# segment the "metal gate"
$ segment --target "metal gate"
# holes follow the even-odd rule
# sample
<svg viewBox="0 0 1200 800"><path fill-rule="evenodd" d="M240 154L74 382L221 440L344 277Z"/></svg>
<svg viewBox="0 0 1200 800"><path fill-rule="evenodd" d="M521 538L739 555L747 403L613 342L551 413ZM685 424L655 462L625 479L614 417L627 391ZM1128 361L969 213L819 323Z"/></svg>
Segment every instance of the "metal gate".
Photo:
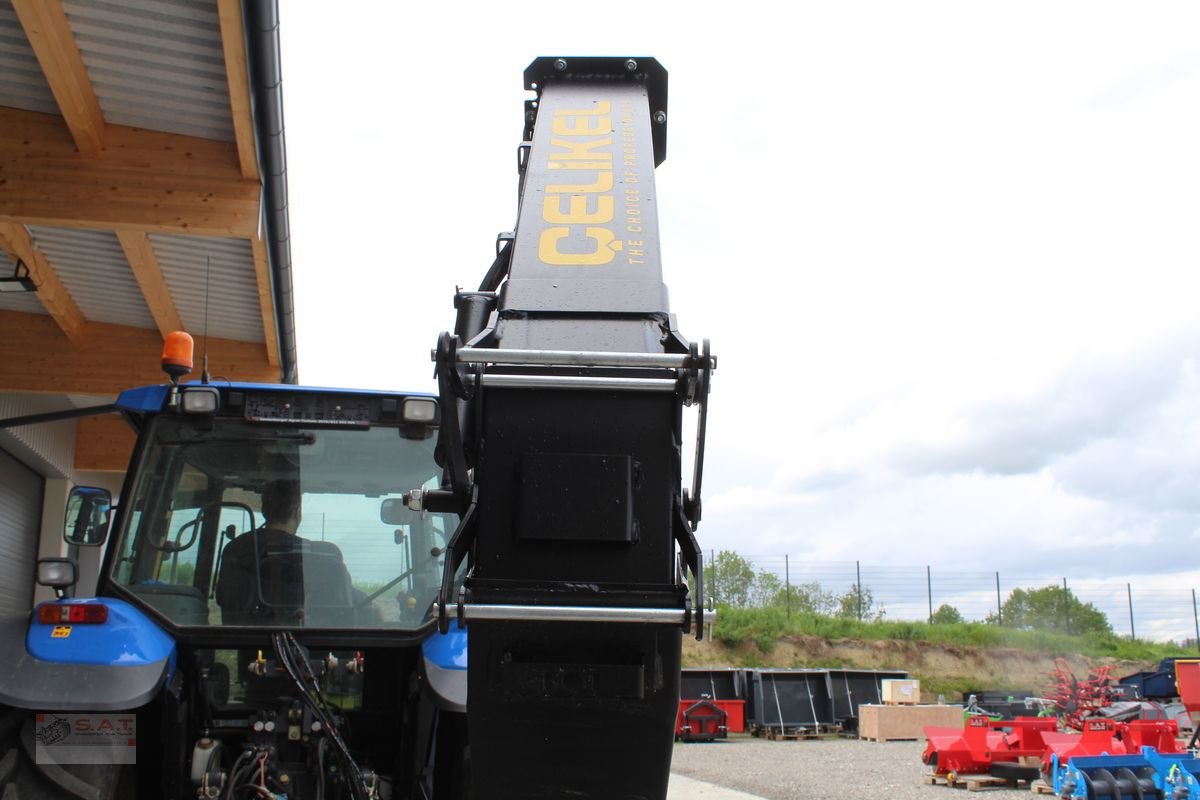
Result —
<svg viewBox="0 0 1200 800"><path fill-rule="evenodd" d="M43 478L0 449L0 615L30 610L32 604L35 566L40 534L40 523L44 486Z"/></svg>

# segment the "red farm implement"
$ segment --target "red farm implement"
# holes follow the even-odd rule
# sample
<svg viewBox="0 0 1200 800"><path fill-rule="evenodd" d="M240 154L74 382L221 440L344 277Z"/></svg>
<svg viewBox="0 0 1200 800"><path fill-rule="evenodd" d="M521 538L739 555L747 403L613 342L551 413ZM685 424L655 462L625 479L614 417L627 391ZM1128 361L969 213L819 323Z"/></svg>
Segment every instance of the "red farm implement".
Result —
<svg viewBox="0 0 1200 800"><path fill-rule="evenodd" d="M1192 720L1194 732L1188 745L1189 749L1195 748L1200 737L1200 724L1196 715L1200 712L1200 660L1192 659L1177 659L1175 662L1176 686L1180 699Z"/></svg>
<svg viewBox="0 0 1200 800"><path fill-rule="evenodd" d="M729 732L744 732L744 700L712 700L705 698L698 701L684 699L680 701L675 734L676 740L689 741L707 741L720 738L726 738Z"/></svg>
<svg viewBox="0 0 1200 800"><path fill-rule="evenodd" d="M1086 678L1080 679L1075 676L1066 660L1058 657L1055 662L1057 668L1050 675L1052 682L1047 691L1047 697L1056 713L1063 721L1065 725L1075 730L1084 730L1084 720L1093 716L1099 709L1112 703L1113 699L1112 666L1103 666L1089 672Z"/></svg>
<svg viewBox="0 0 1200 800"><path fill-rule="evenodd" d="M964 729L925 727L927 746L922 757L924 763L934 768L935 774L948 775L990 773L996 764L1018 762L1027 757L1041 757L1047 747L1042 736L1056 732L1058 722L1051 718L1019 717L1013 720L991 720L987 716L975 715L967 718Z"/></svg>

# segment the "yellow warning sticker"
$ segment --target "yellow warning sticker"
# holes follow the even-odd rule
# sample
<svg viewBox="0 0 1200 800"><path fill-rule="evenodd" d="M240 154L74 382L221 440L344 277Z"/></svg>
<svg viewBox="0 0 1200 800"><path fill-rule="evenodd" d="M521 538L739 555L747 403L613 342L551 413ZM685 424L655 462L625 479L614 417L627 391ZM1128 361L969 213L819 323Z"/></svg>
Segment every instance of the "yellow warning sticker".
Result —
<svg viewBox="0 0 1200 800"><path fill-rule="evenodd" d="M71 626L55 626L51 634L52 638L66 638L70 636L72 628Z"/></svg>

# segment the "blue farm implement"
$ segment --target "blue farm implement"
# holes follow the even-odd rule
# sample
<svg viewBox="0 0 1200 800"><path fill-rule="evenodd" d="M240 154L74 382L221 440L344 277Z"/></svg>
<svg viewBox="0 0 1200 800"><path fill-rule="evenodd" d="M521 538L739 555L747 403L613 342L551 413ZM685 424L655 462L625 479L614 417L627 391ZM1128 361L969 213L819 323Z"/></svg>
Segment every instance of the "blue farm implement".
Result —
<svg viewBox="0 0 1200 800"><path fill-rule="evenodd" d="M1143 747L1138 754L1118 754L1075 757L1063 764L1057 755L1052 756L1053 789L1056 795L1064 800L1165 800L1183 800L1196 796L1200 789L1200 760L1188 754L1172 753L1161 753L1151 747Z"/></svg>
<svg viewBox="0 0 1200 800"><path fill-rule="evenodd" d="M1146 747L1159 753L1175 755L1182 752L1177 740L1179 726L1172 720L1138 720L1127 722L1117 722L1107 719L1097 718L1086 720L1082 733L1048 733L1044 735L1047 750L1043 756L1043 773L1048 776L1054 773L1053 763L1065 764L1078 758L1106 755L1140 755Z"/></svg>

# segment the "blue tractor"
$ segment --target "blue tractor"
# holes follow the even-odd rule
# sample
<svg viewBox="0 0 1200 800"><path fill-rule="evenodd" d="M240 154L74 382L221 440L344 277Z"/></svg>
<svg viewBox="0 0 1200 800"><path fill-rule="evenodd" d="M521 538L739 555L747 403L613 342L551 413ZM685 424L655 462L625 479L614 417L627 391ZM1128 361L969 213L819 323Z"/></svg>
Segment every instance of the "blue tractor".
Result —
<svg viewBox="0 0 1200 800"><path fill-rule="evenodd" d="M414 512L404 504L407 493L440 487L442 471L433 458L440 413L436 398L420 394L213 382L173 383L124 391L114 405L138 433L133 459L117 506L106 490L78 486L69 497L65 525L66 542L83 548L108 544L95 597L74 597L77 566L72 559L43 559L38 566L38 582L54 587L59 598L0 624L0 646L16 657L0 661L0 704L32 712L24 720L22 764L12 763L0 782L12 782L33 796L142 797L460 797L469 772L465 743L465 630L437 634L433 602L441 586L447 541L459 521L453 513ZM186 358L169 339L163 365L178 375Z"/></svg>

